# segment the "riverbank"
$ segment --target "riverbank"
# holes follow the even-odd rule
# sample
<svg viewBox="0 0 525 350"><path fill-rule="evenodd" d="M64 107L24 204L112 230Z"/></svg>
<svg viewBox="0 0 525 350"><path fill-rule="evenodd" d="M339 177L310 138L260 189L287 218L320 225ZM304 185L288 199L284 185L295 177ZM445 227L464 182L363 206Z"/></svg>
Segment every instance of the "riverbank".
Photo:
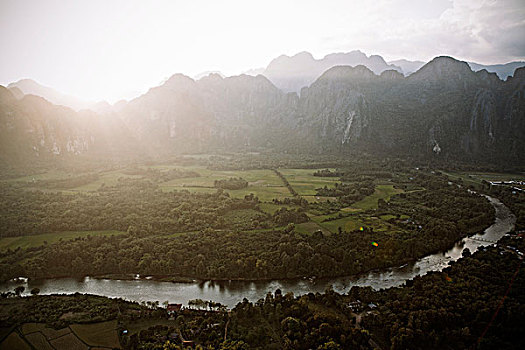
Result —
<svg viewBox="0 0 525 350"><path fill-rule="evenodd" d="M471 235L476 238L490 237L491 242L465 238L447 250L418 259L415 263L393 268L378 270L355 276L308 280L310 279L251 281L197 281L189 283L185 282L175 283L158 281L154 279L132 279L124 280L85 278L81 280L70 278L39 280L31 280L20 283L5 283L0 286L0 291L11 291L19 285L24 286L25 290L24 295L28 295L31 289L39 288L41 294L64 294L85 293L113 297L117 297L136 302L154 301L176 303L187 305L188 301L193 299L212 300L231 308L245 298L252 302L265 297L267 293L279 289L284 293L291 292L295 295L302 295L310 293L322 293L328 288L333 288L336 292L345 293L353 286L371 287L376 290L402 285L417 276L422 276L431 271L440 271L447 267L451 261L456 261L461 258L463 250L467 248L472 252L476 251L478 247L492 245L492 241L498 240L513 228L516 219L509 209L495 198L490 198L491 202L496 210L496 222L484 231L482 235Z"/></svg>

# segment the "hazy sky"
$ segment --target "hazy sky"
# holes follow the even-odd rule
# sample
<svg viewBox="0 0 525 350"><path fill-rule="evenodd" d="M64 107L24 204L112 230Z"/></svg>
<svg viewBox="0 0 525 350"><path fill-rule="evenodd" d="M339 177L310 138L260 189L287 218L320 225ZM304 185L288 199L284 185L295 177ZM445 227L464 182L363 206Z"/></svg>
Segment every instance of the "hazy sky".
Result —
<svg viewBox="0 0 525 350"><path fill-rule="evenodd" d="M4 85L22 78L30 78L65 93L92 100L106 99L112 102L123 97L132 97L179 71L190 76L209 70L219 70L228 75L237 74L251 68L265 67L272 59L282 54L292 55L301 51L309 51L318 59L331 52L345 52L358 49L368 54L378 54L389 60L400 58L426 61L438 55L448 55L481 63L503 63L514 60L525 60L525 0L415 0L411 1L391 0L358 1L344 0L300 1L270 0L206 1L196 0L176 1L48 0L0 0L0 84Z"/></svg>

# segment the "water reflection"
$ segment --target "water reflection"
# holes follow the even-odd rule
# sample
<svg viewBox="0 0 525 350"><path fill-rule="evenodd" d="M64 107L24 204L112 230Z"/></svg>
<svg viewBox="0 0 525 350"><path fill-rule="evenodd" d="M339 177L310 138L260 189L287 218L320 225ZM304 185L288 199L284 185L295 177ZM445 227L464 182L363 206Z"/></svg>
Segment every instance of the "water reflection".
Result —
<svg viewBox="0 0 525 350"><path fill-rule="evenodd" d="M7 283L0 286L0 292L13 291L15 287L21 285L25 287L24 295L28 295L33 288L39 288L41 294L58 294L87 293L101 295L109 297L119 297L134 301L154 301L187 304L190 299L214 300L232 308L245 297L252 302L262 298L269 292L273 292L279 288L283 293L292 292L296 295L306 294L310 292L323 292L331 285L336 292L345 293L353 286L370 286L375 289L387 288L401 285L406 281L419 275L423 275L431 271L439 271L448 266L449 262L458 260L466 247L472 252L483 246L487 246L500 239L507 232L513 229L516 219L509 209L495 198L487 197L496 210L496 218L495 223L485 230L483 234L476 234L457 243L449 250L427 256L413 263L381 271L374 271L360 276L312 280L288 280L245 282L241 281L226 281L216 282L210 281L187 283L158 282L151 280L141 280L137 279L128 281L118 280L96 279L88 277L81 279L70 278L12 282Z"/></svg>

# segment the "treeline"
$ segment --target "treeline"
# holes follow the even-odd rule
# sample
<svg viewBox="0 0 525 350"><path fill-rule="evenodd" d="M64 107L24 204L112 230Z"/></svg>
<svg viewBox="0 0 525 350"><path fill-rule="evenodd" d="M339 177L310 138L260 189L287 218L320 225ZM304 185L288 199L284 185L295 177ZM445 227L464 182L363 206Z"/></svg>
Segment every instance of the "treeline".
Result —
<svg viewBox="0 0 525 350"><path fill-rule="evenodd" d="M0 306L4 312L0 313L0 326L8 328L25 323L31 322L38 323L44 323L51 327L57 329L65 327L72 323L86 323L99 322L111 320L118 318L121 320L129 320L140 317L148 317L152 316L152 310L135 302L131 302L120 299L110 299L105 297L85 294L84 295L78 293L73 295L37 295L22 298L18 297L4 298L0 298ZM70 314L70 317L61 317L65 314Z"/></svg>
<svg viewBox="0 0 525 350"><path fill-rule="evenodd" d="M268 293L265 299L261 299L254 304L245 300L237 305L232 311L231 321L229 329L229 338L236 341L241 341L247 345L245 349L370 349L368 332L356 328L339 295L330 291L325 294L313 293L296 298L290 293L283 295L280 290L276 290L274 294Z"/></svg>
<svg viewBox="0 0 525 350"><path fill-rule="evenodd" d="M499 199L506 205L507 205L516 216L516 230L525 230L525 192L521 191L506 186L502 186L492 185L494 186L487 185L490 194L493 195Z"/></svg>
<svg viewBox="0 0 525 350"><path fill-rule="evenodd" d="M282 207L274 212L272 216L273 221L280 226L283 226L291 223L296 224L306 222L310 220L304 211L304 209L300 209L292 210Z"/></svg>
<svg viewBox="0 0 525 350"><path fill-rule="evenodd" d="M344 175L344 172L340 171L332 171L328 169L320 169L322 170L318 170L313 173L313 176L322 177L340 177Z"/></svg>
<svg viewBox="0 0 525 350"><path fill-rule="evenodd" d="M352 288L349 294L356 299L373 301L379 305L377 312L366 315L363 319L363 325L385 348L398 349L465 349L469 348L484 349L521 349L525 341L525 271L521 268L523 261L518 255L503 248L509 244L525 252L525 246L522 239L504 238L497 247L484 248L472 256L452 264L441 273L431 273L423 277L417 277L403 288L392 288L377 292L371 292L363 288Z"/></svg>
<svg viewBox="0 0 525 350"><path fill-rule="evenodd" d="M248 187L248 182L240 177L239 178L231 177L233 178L216 180L214 182L214 187L217 188L225 189L234 190L242 189Z"/></svg>
<svg viewBox="0 0 525 350"><path fill-rule="evenodd" d="M175 237L160 235L153 226L131 226L127 235L78 239L25 250L7 251L0 254L0 276L3 281L17 276L40 277L133 273L178 276L205 279L263 279L353 275L365 271L399 265L432 252L446 249L469 232L461 229L465 225L473 225L471 230L476 228L475 224L492 222L493 215L490 204L482 197L473 194L452 185L445 190L428 191L431 195L415 192L402 200L396 200L387 208L393 213L411 214L417 226L404 226L394 235L384 231L360 230L329 235L318 234L310 236L296 233L289 226L285 231L279 230L260 232L216 232L209 230L191 234L183 234ZM301 219L304 214L298 211L280 209L273 220L286 222ZM377 242L379 246L373 246L370 242ZM426 206L419 209L420 203ZM434 206L431 211L427 205ZM416 212L411 208L419 208Z"/></svg>
<svg viewBox="0 0 525 350"><path fill-rule="evenodd" d="M441 272L433 272L406 282L404 286L375 291L370 287L352 287L348 293L341 295L329 288L323 293L311 293L298 297L278 289L255 302L245 299L228 312L224 312L217 303L194 300L191 304L202 310L182 310L170 326L165 326L166 310L153 301L141 305L122 300L88 295L14 297L1 300L0 326L10 328L25 322L42 322L60 329L74 322L93 322L119 319L119 330L130 329L136 321L142 324L146 322L152 326L132 334L121 336L121 345L126 349L146 349L153 348L182 349L182 337L203 348L229 349L371 349L376 342L383 349L521 349L525 341L525 274L522 257L516 252L525 251L525 242L516 235L502 238L497 247L486 247L475 253L464 252L465 257ZM351 305L356 302L365 308L358 311L352 310ZM369 303L374 303L374 309L370 309ZM65 319L64 314L74 315Z"/></svg>
<svg viewBox="0 0 525 350"><path fill-rule="evenodd" d="M370 195L374 193L375 187L373 180L369 179L361 182L345 183L335 183L333 188L328 188L326 185L322 188L316 188L316 196L336 197L343 206L348 206L356 202L361 200Z"/></svg>
<svg viewBox="0 0 525 350"><path fill-rule="evenodd" d="M219 190L212 194L177 191L167 193L160 190L157 184L143 179L127 179L121 178L115 186L106 186L93 193L85 194L67 194L25 190L12 186L0 186L0 237L19 236L61 231L106 230L115 230L126 231L130 226L143 227L158 234L198 230L207 228L224 229L232 226L223 218L225 214L233 210L242 209L258 209L258 201L256 197L248 196L244 199L231 198L228 193ZM253 228L251 222L235 223L235 228L242 224L248 229Z"/></svg>
<svg viewBox="0 0 525 350"><path fill-rule="evenodd" d="M284 184L285 186L294 197L297 197L298 195L298 194L295 190L290 184L284 175L276 169L272 169L274 172L281 180Z"/></svg>
<svg viewBox="0 0 525 350"><path fill-rule="evenodd" d="M494 209L485 198L464 188L450 182L445 175L436 175L420 172L411 177L411 182L428 190L422 191L414 191L393 196L388 203L381 202L380 211L385 214L404 214L411 218L400 225L405 229L417 229L425 231L432 235L444 235L451 239L458 238L481 231L494 222Z"/></svg>

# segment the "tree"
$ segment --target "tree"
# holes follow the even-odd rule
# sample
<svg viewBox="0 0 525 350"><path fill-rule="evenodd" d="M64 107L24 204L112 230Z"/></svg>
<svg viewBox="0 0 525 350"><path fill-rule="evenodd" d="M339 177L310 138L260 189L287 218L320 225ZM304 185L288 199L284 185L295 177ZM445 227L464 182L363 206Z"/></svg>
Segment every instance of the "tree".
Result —
<svg viewBox="0 0 525 350"><path fill-rule="evenodd" d="M35 287L36 288L34 288L29 292L33 295L38 295L40 293L40 289Z"/></svg>
<svg viewBox="0 0 525 350"><path fill-rule="evenodd" d="M24 286L19 286L17 287L16 287L14 291L17 297L18 296L19 296L24 292L25 288Z"/></svg>

